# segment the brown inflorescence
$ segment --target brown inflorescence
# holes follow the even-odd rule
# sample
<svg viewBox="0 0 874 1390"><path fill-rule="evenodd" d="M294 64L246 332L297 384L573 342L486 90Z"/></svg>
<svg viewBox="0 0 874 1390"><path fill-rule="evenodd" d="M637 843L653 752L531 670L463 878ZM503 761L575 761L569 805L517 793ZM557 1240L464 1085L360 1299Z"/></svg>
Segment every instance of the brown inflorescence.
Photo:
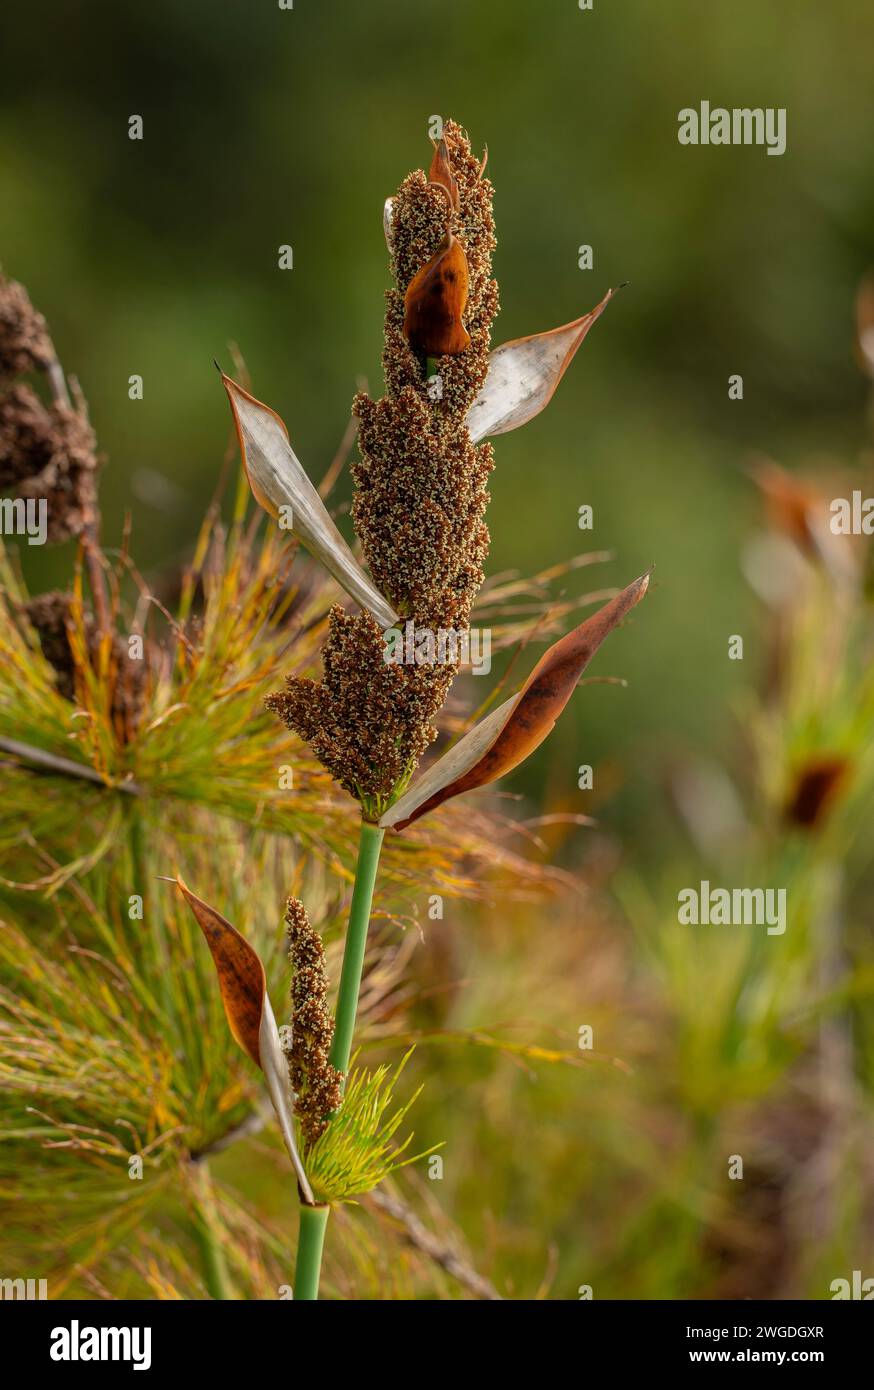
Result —
<svg viewBox="0 0 874 1390"><path fill-rule="evenodd" d="M77 669L70 633L73 623L73 597L69 593L50 591L33 597L21 606L21 612L37 635L43 656L53 670L56 689L63 698L75 702ZM112 690L110 710L114 726L121 742L128 743L138 728L147 696L149 677L148 663L129 659L127 639L114 631L111 635L109 674ZM97 667L102 639L92 615L85 610L82 617L89 660Z"/></svg>
<svg viewBox="0 0 874 1390"><path fill-rule="evenodd" d="M80 535L95 504L97 460L94 434L85 418L74 410L61 405L47 407L27 385L15 384L0 397L0 489L11 489L20 499L45 499L47 506L47 537L50 542L60 542Z"/></svg>
<svg viewBox="0 0 874 1390"><path fill-rule="evenodd" d="M445 700L457 667L451 664L404 665L385 662L386 643L379 626L368 612L351 615L337 605L331 609L328 636L323 652L323 677L319 682L308 678L290 677L284 690L269 696L266 704L311 745L318 759L352 795L359 798L386 797L405 779L434 736L431 721Z"/></svg>
<svg viewBox="0 0 874 1390"><path fill-rule="evenodd" d="M54 355L45 320L34 308L24 287L15 281L9 281L0 276L0 376L13 376L47 369Z"/></svg>
<svg viewBox="0 0 874 1390"><path fill-rule="evenodd" d="M305 1145L309 1148L326 1129L329 1115L339 1107L342 1097L342 1075L328 1061L334 1029L334 1023L327 1005L327 982L322 941L310 923L304 905L297 899L289 897L286 908L288 955L294 971L291 992L292 1008L291 1029L283 1030L291 1084L296 1096L295 1108Z"/></svg>
<svg viewBox="0 0 874 1390"><path fill-rule="evenodd" d="M37 634L43 656L53 670L56 688L63 697L72 702L75 698L75 662L69 636L68 626L71 620L72 595L57 591L50 591L33 597L23 605L24 615Z"/></svg>
<svg viewBox="0 0 874 1390"><path fill-rule="evenodd" d="M821 828L842 791L846 789L851 770L849 760L841 756L820 755L812 757L797 771L785 808L785 817L790 824L812 831Z"/></svg>
<svg viewBox="0 0 874 1390"><path fill-rule="evenodd" d="M498 308L498 291L490 270L495 243L491 186L460 127L450 120L444 124L445 148L458 189L458 210L421 169L406 177L392 203L391 258L395 287L387 292L383 361L387 393L377 402L362 392L352 406L359 421L360 461L351 467L356 488L351 515L373 579L404 619L430 631L467 631L490 540L484 517L493 458L490 444L473 445L465 418L487 375L491 324ZM324 677L321 683L290 677L284 690L267 701L291 729L307 740L332 775L375 814L396 794L437 732L433 723L458 669L453 661L386 664L384 637L368 612L352 616L334 608L324 658ZM447 221L467 260L468 296L463 320L470 344L459 354L424 360L404 336L405 292L413 279L446 242Z"/></svg>

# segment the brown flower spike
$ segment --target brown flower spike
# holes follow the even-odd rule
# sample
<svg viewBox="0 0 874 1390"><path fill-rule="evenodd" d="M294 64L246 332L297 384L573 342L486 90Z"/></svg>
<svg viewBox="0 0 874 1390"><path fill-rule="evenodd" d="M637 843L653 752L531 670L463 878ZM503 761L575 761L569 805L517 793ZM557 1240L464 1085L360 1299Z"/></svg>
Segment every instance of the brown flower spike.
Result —
<svg viewBox="0 0 874 1390"><path fill-rule="evenodd" d="M46 503L47 539L53 544L83 535L96 508L96 475L98 467L95 438L84 412L72 408L44 317L34 308L24 287L0 276L0 491L13 493L17 498ZM13 378L37 372L45 373L52 387L53 404L47 407L30 386Z"/></svg>
<svg viewBox="0 0 874 1390"><path fill-rule="evenodd" d="M412 625L415 632L466 634L490 542L484 518L493 453L486 437L522 426L545 407L580 345L614 294L611 289L591 312L559 328L514 340L489 353L490 328L498 307L498 289L490 273L495 243L491 185L460 126L447 120L428 169L410 174L385 206L384 223L395 285L387 294L383 358L386 392L378 402L361 393L354 402L361 459L351 469L355 486L351 515L371 578L365 574L310 485L279 417L225 377L252 488L267 511L293 513L292 529L364 609L352 615L337 605L331 610L321 681L293 677L266 702L313 750L335 779L361 802L364 819L386 826L398 822L385 814L403 795L419 759L436 735L434 722L458 670L457 664L417 648L416 663L389 661L386 629ZM528 690L512 720L512 748L523 748L521 724L534 698ZM491 764L512 766L509 729L491 754ZM552 726L545 720L531 747Z"/></svg>
<svg viewBox="0 0 874 1390"><path fill-rule="evenodd" d="M283 1048L288 1059L290 1081L296 1097L295 1106L306 1150L318 1139L327 1127L329 1115L340 1107L342 1096L342 1075L328 1061L334 1030L334 1022L327 1004L327 981L324 950L320 937L310 924L305 908L298 899L289 898L284 919L287 925L288 956L293 969L291 1027L282 1033Z"/></svg>
<svg viewBox="0 0 874 1390"><path fill-rule="evenodd" d="M543 410L582 341L611 298L611 290L591 312L557 329L512 341L490 354L490 330L499 302L490 262L495 244L491 187L460 126L448 121L428 171L412 172L385 206L383 222L395 286L387 293L383 357L386 391L378 402L363 392L355 398L360 459L353 467L353 521L369 575L344 539L298 459L281 417L223 374L247 476L258 502L316 556L361 610L332 607L320 681L291 675L266 704L309 744L328 771L361 802L363 820L335 1018L329 1014L323 946L299 900L288 899L286 916L292 982L292 1024L281 1039L276 1035L260 962L253 963L238 932L181 885L213 951L232 1028L245 1016L255 1061L284 1049L284 1078L265 1071L305 1201L314 1204L296 1149L288 1102L293 1097L304 1150L316 1174L318 1160L349 1113L354 1083L343 1100L343 1074L349 1067L380 847L386 828L401 829L451 796L485 785L518 765L550 732L594 651L646 592L644 575L547 651L520 692L492 711L408 789L417 761L436 735L434 721L457 671L458 640L466 635L490 542L484 518L493 456L486 436L518 427ZM327 1206L302 1215L295 1276L295 1299L316 1299ZM412 629L414 659L398 661L396 639ZM362 1173L356 1190L369 1190L372 1175Z"/></svg>
<svg viewBox="0 0 874 1390"><path fill-rule="evenodd" d="M15 376L46 369L54 357L54 353L45 319L33 306L25 288L17 282L7 280L0 274L0 376Z"/></svg>
<svg viewBox="0 0 874 1390"><path fill-rule="evenodd" d="M0 490L10 489L20 498L47 499L48 540L53 543L81 535L94 499L97 462L94 434L85 417L61 405L47 407L27 385L15 384L0 397Z"/></svg>
<svg viewBox="0 0 874 1390"><path fill-rule="evenodd" d="M406 178L392 204L392 269L396 286L387 295L384 361L387 394L378 402L363 394L356 397L361 461L352 468L356 488L352 516L374 582L400 615L430 629L467 629L490 540L483 516L488 500L487 479L493 464L490 444L472 445L465 418L487 376L490 326L498 307L497 287L491 277L491 256L495 243L491 206L492 190L460 127L447 121L438 152L440 183L417 171ZM336 607L332 612L322 682L290 678L285 689L267 701L289 727L309 741L323 764L375 817L410 776L420 756L436 735L433 719L445 701L457 667L451 664L387 665L382 630L368 612L351 615ZM466 321L448 325L438 312L442 336L409 341L404 331L410 292L430 294L429 285L453 286L446 274L453 274ZM437 400L423 370L421 353L436 357ZM455 213L449 179L454 183L459 205Z"/></svg>

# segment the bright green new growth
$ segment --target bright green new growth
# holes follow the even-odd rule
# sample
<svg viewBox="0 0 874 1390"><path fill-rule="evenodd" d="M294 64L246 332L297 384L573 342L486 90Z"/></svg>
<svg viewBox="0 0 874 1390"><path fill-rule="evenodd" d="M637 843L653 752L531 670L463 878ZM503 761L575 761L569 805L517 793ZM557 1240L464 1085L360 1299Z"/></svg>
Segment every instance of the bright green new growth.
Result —
<svg viewBox="0 0 874 1390"><path fill-rule="evenodd" d="M385 1064L372 1071L357 1067L349 1072L343 1104L322 1136L310 1149L307 1160L307 1170L317 1201L327 1203L350 1201L374 1188L393 1172L431 1153L432 1149L404 1157L413 1136L409 1135L399 1144L394 1138L421 1091L421 1086L409 1100L390 1113L395 1100L395 1087L412 1053L411 1048L394 1070Z"/></svg>

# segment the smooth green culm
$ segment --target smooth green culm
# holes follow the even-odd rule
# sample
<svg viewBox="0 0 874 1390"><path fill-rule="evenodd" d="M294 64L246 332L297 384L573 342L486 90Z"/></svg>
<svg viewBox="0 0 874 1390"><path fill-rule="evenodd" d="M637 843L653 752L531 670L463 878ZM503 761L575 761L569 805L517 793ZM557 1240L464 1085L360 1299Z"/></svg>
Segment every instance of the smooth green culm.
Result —
<svg viewBox="0 0 874 1390"><path fill-rule="evenodd" d="M193 1169L195 1177L194 1188L196 1207L193 1224L193 1230L201 1253L204 1281L211 1298L218 1301L225 1301L235 1298L230 1279L222 1243L222 1232L216 1208L215 1197L208 1165L205 1159L201 1159Z"/></svg>
<svg viewBox="0 0 874 1390"><path fill-rule="evenodd" d="M345 1075L349 1065L367 938L373 894L384 830L368 822L362 822L355 880L338 995L334 1037L330 1057L331 1064ZM300 1210L300 1225L294 1289L294 1300L317 1300L322 1256L329 1206L302 1206Z"/></svg>
<svg viewBox="0 0 874 1390"><path fill-rule="evenodd" d="M305 1300L316 1301L318 1296L321 1262L328 1216L330 1208L326 1205L320 1206L301 1205L298 1245L293 1295L295 1301Z"/></svg>
<svg viewBox="0 0 874 1390"><path fill-rule="evenodd" d="M362 822L357 866L337 1003L334 1037L330 1055L330 1063L345 1075L349 1066L373 894L381 847L385 831L372 823Z"/></svg>

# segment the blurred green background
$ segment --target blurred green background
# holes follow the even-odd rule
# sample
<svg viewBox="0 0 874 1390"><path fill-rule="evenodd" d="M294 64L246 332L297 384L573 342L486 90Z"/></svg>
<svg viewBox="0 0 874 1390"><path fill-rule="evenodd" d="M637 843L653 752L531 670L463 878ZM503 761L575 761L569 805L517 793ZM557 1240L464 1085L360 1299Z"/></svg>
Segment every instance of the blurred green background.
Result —
<svg viewBox="0 0 874 1390"><path fill-rule="evenodd" d="M616 562L578 577L579 589L626 581L655 561L656 596L602 657L598 670L628 677L629 690L593 686L554 735L550 755L570 769L609 753L624 757L626 785L616 814L654 812L658 764L675 739L707 748L727 737L726 710L740 666L725 659L728 633L751 633L752 607L738 568L739 541L757 506L742 468L752 450L796 465L862 441L864 382L852 363L852 300L860 276L874 259L874 91L870 79L874 13L851 2L741 0L601 3L583 13L573 0L405 3L298 0L292 12L271 3L56 3L49 12L17 6L7 15L0 151L4 172L0 256L47 315L68 369L79 374L108 464L102 488L108 544L132 507L135 555L147 572L186 553L215 482L229 422L211 359L230 365L228 341L240 344L257 394L283 413L302 458L318 475L334 455L359 373L379 389L382 294L388 282L381 204L405 173L428 159L428 116L454 114L489 151L499 235L496 270L503 296L496 341L551 327L589 309L611 283L632 282L594 331L546 415L498 443L493 483L491 568L532 571L584 548L615 550ZM677 144L677 111L706 97L713 104L787 107L788 149L777 159L760 147L686 148ZM61 580L69 559L53 551L24 557L39 579ZM513 783L536 793L548 775L542 759ZM579 503L595 506L595 533L576 529ZM728 401L727 377L744 375L744 402ZM128 401L129 374L144 376L144 401ZM294 270L277 270L277 247L294 246ZM594 246L594 270L577 268L579 244ZM145 139L128 140L130 114L143 115Z"/></svg>

